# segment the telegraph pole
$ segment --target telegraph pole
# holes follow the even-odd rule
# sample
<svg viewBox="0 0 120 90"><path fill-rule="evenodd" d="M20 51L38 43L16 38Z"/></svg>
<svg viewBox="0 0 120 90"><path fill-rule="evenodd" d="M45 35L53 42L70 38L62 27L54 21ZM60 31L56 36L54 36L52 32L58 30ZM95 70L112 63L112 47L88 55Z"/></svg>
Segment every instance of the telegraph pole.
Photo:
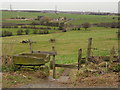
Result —
<svg viewBox="0 0 120 90"><path fill-rule="evenodd" d="M11 0L9 0L10 4L10 11L12 11L12 5L10 1Z"/></svg>
<svg viewBox="0 0 120 90"><path fill-rule="evenodd" d="M55 12L57 15L57 5L55 5Z"/></svg>

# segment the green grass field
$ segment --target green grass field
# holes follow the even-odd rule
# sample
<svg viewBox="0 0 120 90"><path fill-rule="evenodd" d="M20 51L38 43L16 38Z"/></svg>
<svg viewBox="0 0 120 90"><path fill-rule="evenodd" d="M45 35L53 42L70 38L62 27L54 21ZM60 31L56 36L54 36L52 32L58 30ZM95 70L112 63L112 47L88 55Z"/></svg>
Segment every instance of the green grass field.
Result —
<svg viewBox="0 0 120 90"><path fill-rule="evenodd" d="M55 46L55 50L57 51L56 59L56 63L59 64L77 64L78 60L78 49L82 47L82 57L86 57L87 50L88 44L88 38L93 38L92 44L92 48L97 48L97 50L92 50L92 51L91 55L96 56L106 56L110 55L110 50L114 47L117 54L118 48L118 40L117 35L118 29L116 28L109 28L92 26L86 30L83 27L79 30L74 30L73 31L71 27L67 27L70 29L66 32L61 32L61 30L58 30L58 27L51 27L50 34L31 34L33 33L33 29L27 29L31 31L30 32L29 35L16 35L17 30L27 30L19 27L20 28L1 28L1 30L5 31L9 31L13 33L14 36L2 37L0 37L0 45L2 45L2 55L8 55L12 56L18 54L24 53L28 53L30 52L28 43L20 43L21 41L31 39L37 43L33 43L32 46L34 51L50 51L52 50L52 46ZM19 12L15 12L3 11L2 14L3 15L2 19L1 19L3 23L26 23L28 24L34 22L32 21L24 21L6 20L6 19L18 16L18 15L22 17L35 18L38 16L49 16L54 18L63 17L71 18L74 19L69 22L70 23L74 25L79 25L85 22L88 22L92 24L95 23L117 22L117 16L96 15L86 15L72 14L68 14L60 13L57 15L53 13L47 13ZM29 78L25 78L21 76L23 72L22 71L18 72L17 70L17 74L16 71L14 74L3 75L3 87L11 87L17 84L17 83L21 83L25 84L25 82L29 84L31 79L31 83L38 80L40 81L40 77L36 78L37 77L37 73L35 71L35 75L31 72L30 71L31 74L25 71L26 73L26 77L28 74ZM77 69L73 71L72 68L69 75L70 79L71 78L72 82L79 82L76 80L83 80L78 78L81 77L83 78L86 74L87 76L86 71L82 77L80 72L80 75ZM57 79L60 75L64 74L64 68L57 68L56 71L56 77ZM3 70L6 70L7 73L13 70L11 66L3 65ZM52 39L56 39L56 43L51 43L49 40ZM48 26L36 25L36 27L46 27ZM94 69L94 64L89 64L93 67ZM103 83L102 79L101 79L97 81L99 81ZM8 61L12 63L12 60L11 59ZM115 20L111 18L116 17ZM83 69L84 72L84 66L80 71ZM45 64L48 66L49 64L50 63ZM51 71L49 75L52 75ZM95 81L91 79L90 79L90 81ZM40 75L44 75L39 73L38 73ZM98 75L102 75L104 74L100 74ZM105 69L106 71L106 66ZM76 75L79 74L78 76Z"/></svg>
<svg viewBox="0 0 120 90"><path fill-rule="evenodd" d="M116 22L119 20L117 18L118 16L114 16L102 15L86 15L72 14L58 13L60 14L50 13L45 13L31 12L17 12L3 11L2 13L2 17L3 21L1 22L7 22L11 23L9 22L14 23L30 23L33 21L18 21L20 22L13 20L4 20L6 19L19 16L22 17L32 18L36 18L38 16L49 16L53 18L64 17L66 17L70 19L74 19L68 23L70 23L74 25L78 25L83 23L88 22L92 24L95 23L100 23L105 22L103 23L108 22ZM113 19L111 18L116 17L115 19Z"/></svg>
<svg viewBox="0 0 120 90"><path fill-rule="evenodd" d="M50 51L52 46L54 45L58 53L57 58L57 62L60 63L70 63L77 62L77 53L79 48L82 48L83 50L83 57L87 56L86 55L86 51L87 47L88 38L92 37L93 39L93 43L92 47L95 48L95 47L99 49L97 50L92 50L92 55L97 55L104 56L109 55L110 49L114 46L116 49L118 46L117 36L116 31L117 33L117 29L108 28L100 27L92 27L85 31L82 27L82 30L78 31L70 31L62 33L55 33L44 35L33 35L35 34L25 35L16 36L4 37L2 38L3 54L13 55L25 52L29 52L29 48L28 44L24 44L20 43L22 40L33 39L31 40L38 42L34 44L33 45L33 49L35 50ZM110 22L117 21L117 19L111 19L114 17L118 17L116 16L97 15L87 15L71 14L67 14L61 13L57 15L53 13L46 13L20 12L14 12L4 11L2 12L3 18L2 16L3 22L12 22L16 23L17 22L5 20L4 19L8 18L15 17L18 15L22 17L22 16L30 18L34 18L38 16L48 16L53 17L55 18L64 16L68 18L72 18L75 19L70 22L71 23L76 24L80 24L86 22L93 23ZM8 29L4 28L3 30L12 31L15 36L17 29ZM49 42L49 38L50 40L51 38L55 38L56 39L56 43L53 43L55 44ZM20 20L20 22L18 21L17 23L22 23ZM52 32L55 32L55 30L52 30ZM33 30L30 30L30 34L31 32Z"/></svg>
<svg viewBox="0 0 120 90"><path fill-rule="evenodd" d="M60 63L70 63L77 62L77 53L79 48L82 48L83 50L83 57L87 56L86 55L86 53L88 38L92 37L93 39L93 43L92 47L95 48L95 47L99 50L92 50L92 55L97 55L104 56L109 55L110 49L114 46L116 48L118 48L117 34L116 35L117 29L105 28L104 28L93 27L89 29L89 31L82 30L80 31L70 31L63 33L55 33L44 35L25 35L19 36L3 37L2 40L3 41L2 44L3 54L13 55L26 52L29 52L29 46L30 45L26 44L19 43L23 40L31 39L36 42L38 42L33 44L33 50L50 51L52 46L54 45L58 53L57 58L57 62ZM56 43L50 43L49 40L50 38L54 38L56 39Z"/></svg>

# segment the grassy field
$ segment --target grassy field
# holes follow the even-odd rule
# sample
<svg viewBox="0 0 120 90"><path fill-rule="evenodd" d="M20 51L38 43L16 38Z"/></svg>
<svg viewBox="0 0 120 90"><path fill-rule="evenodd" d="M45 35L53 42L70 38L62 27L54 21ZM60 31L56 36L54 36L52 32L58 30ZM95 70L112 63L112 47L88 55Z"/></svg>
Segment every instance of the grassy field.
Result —
<svg viewBox="0 0 120 90"><path fill-rule="evenodd" d="M103 56L109 55L109 53L110 49L114 46L115 48L119 47L116 45L118 45L117 36L116 31L117 33L117 29L105 28L92 27L87 31L83 30L79 31L70 31L63 33L56 33L44 35L26 35L18 36L4 37L2 38L3 42L2 41L3 49L3 54L5 54L12 55L21 53L25 52L29 52L29 48L28 44L25 44L19 43L23 40L31 39L36 42L38 42L33 44L33 49L36 50L50 51L52 46L54 45L58 53L57 60L58 63L70 63L77 62L77 53L79 48L82 48L83 50L83 57L87 56L86 55L86 50L88 42L88 38L92 37L93 39L93 43L92 47L94 48L95 47L99 49L97 50L92 50L92 54L94 55L98 55ZM50 38L54 38L56 39L56 43L50 43L49 40Z"/></svg>
<svg viewBox="0 0 120 90"><path fill-rule="evenodd" d="M62 33L55 33L44 35L36 35L32 34L32 29L30 29L30 35L22 35L18 36L4 37L2 38L3 54L12 55L13 55L25 52L29 52L29 48L28 44L24 44L20 43L22 40L26 40L31 39L38 43L33 44L33 49L36 50L50 51L52 46L54 45L58 53L57 60L58 63L70 63L77 62L77 53L79 48L82 48L83 50L83 57L87 56L86 55L86 53L88 38L92 37L93 39L93 43L92 47L95 48L95 47L99 50L92 50L92 55L97 55L104 56L109 55L110 49L114 46L116 49L118 46L117 36L116 31L117 33L117 29L100 27L92 27L85 31L82 27L81 29L83 30L77 31L70 31ZM68 18L72 18L73 19L70 23L76 24L80 24L86 22L93 23L110 22L117 21L117 18L113 19L112 18L117 16L96 15L87 15L71 14L67 14L61 13L57 15L53 13L49 13L23 12L14 12L4 11L2 12L3 18L2 16L3 22L12 22L16 23L16 22L12 21L4 20L5 19L18 16L18 15L22 17L22 16L30 18L35 18L38 16L50 16L56 18L64 16ZM15 36L17 29L9 29L5 28L2 30L12 31ZM50 44L49 39L54 38L56 39L56 43L51 43ZM18 23L22 23L21 21L17 21L17 24ZM53 32L55 32L55 30L50 31Z"/></svg>
<svg viewBox="0 0 120 90"><path fill-rule="evenodd" d="M7 55L8 55L12 56L17 54L30 52L28 43L20 43L21 41L31 39L37 43L33 43L33 50L36 51L52 51L51 47L54 46L57 52L56 61L56 63L61 64L73 64L78 62L78 49L82 47L83 52L82 53L82 57L86 57L86 53L88 44L88 38L93 38L92 48L97 48L97 50L92 50L92 55L95 56L106 56L110 55L110 52L111 48L115 47L117 53L118 47L118 42L117 35L118 29L116 28L112 28L98 27L92 26L86 30L82 27L81 30L71 30L71 29L66 32L62 32L58 29L57 31L58 27L56 27L55 31L53 26L52 28L51 26L50 34L32 34L33 30L34 29L29 29L31 34L27 35L16 35L17 30L19 30L22 28L3 28L2 30L10 31L12 32L14 36L4 37L0 37L1 40L2 38L1 46L2 44L2 54L6 56ZM65 17L73 19L69 23L73 24L74 25L79 25L85 22L88 22L92 24L94 23L111 22L117 22L117 16L96 15L86 15L72 14L68 14L60 13L57 15L53 13L45 13L25 12L15 12L3 11L2 14L2 19L1 19L3 23L26 23L28 24L34 21L23 21L7 20L5 19L12 18L13 18L19 15L20 17L35 18L38 16L49 16L55 18L61 17ZM40 80L40 76L38 75L42 75L42 74L35 72L26 72L26 73L19 71L15 72L4 72L3 77L3 87L13 87L16 85L21 84L32 83L35 81ZM80 76L82 79L86 74L87 73L83 73L83 77L81 73L80 75L77 69L73 71L70 71L71 74L69 74L70 78L72 78L76 77L75 82L79 81ZM88 76L87 84L89 79L90 78L90 82L95 80L102 82L102 84L105 84L101 81L105 81L103 82L107 83L111 82L103 79L106 79L106 78L101 76L100 81L99 78L92 81L90 76L89 78ZM63 74L65 69L63 68L57 68L56 72L57 76L57 78L62 74ZM52 38L56 39L56 43L51 43L49 40ZM10 70L10 66L4 66L3 69L8 70L6 69ZM37 25L36 27L47 27L45 26ZM107 79L110 77L110 79L113 73L108 76L107 75ZM112 80L116 80L117 75L115 73L116 77ZM115 20L111 18L116 17ZM74 74L79 74L78 76ZM25 30L27 29L23 29L21 30ZM79 85L77 86L81 86L83 85ZM49 63L46 64L49 65ZM94 67L94 65L91 66ZM87 85L90 86L90 84ZM52 74L51 72L50 75ZM98 74L101 75L103 74ZM80 81L81 83L81 78Z"/></svg>
<svg viewBox="0 0 120 90"><path fill-rule="evenodd" d="M100 23L105 22L103 23L108 22L117 22L118 21L117 16L113 16L103 15L86 15L72 14L58 13L60 14L50 13L45 13L31 12L15 12L3 11L2 13L2 17L3 21L1 22L7 22L11 23L9 22L14 23L30 23L33 21L18 21L20 22L13 20L4 20L6 19L19 16L22 17L32 18L36 18L38 16L49 16L53 18L64 17L66 17L70 19L74 19L73 20L69 22L69 23L77 25L87 22L92 23L90 24L96 23ZM115 19L111 19L114 17L117 17Z"/></svg>

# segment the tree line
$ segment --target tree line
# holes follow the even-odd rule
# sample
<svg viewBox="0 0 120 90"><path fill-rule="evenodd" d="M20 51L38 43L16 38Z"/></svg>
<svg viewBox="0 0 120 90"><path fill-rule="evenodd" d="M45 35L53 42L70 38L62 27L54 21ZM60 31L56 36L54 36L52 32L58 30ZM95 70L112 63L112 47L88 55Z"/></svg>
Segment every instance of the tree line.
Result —
<svg viewBox="0 0 120 90"><path fill-rule="evenodd" d="M17 30L16 35L26 35L30 34L30 30L26 29L27 30ZM47 30L33 30L32 34L49 34L49 31ZM8 31L5 30L4 32L3 30L1 34L0 37L13 36L13 32Z"/></svg>

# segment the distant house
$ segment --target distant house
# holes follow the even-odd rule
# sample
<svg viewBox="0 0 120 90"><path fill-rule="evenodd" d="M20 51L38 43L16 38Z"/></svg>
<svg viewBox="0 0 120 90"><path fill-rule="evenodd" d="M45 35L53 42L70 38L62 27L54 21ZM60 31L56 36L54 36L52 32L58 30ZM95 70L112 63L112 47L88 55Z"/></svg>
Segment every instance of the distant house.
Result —
<svg viewBox="0 0 120 90"><path fill-rule="evenodd" d="M64 17L59 17L60 22L61 21L66 20L66 18Z"/></svg>
<svg viewBox="0 0 120 90"><path fill-rule="evenodd" d="M66 17L60 17L58 18L52 20L54 21L62 21L66 20Z"/></svg>
<svg viewBox="0 0 120 90"><path fill-rule="evenodd" d="M37 20L39 20L45 16L39 16L38 15Z"/></svg>

